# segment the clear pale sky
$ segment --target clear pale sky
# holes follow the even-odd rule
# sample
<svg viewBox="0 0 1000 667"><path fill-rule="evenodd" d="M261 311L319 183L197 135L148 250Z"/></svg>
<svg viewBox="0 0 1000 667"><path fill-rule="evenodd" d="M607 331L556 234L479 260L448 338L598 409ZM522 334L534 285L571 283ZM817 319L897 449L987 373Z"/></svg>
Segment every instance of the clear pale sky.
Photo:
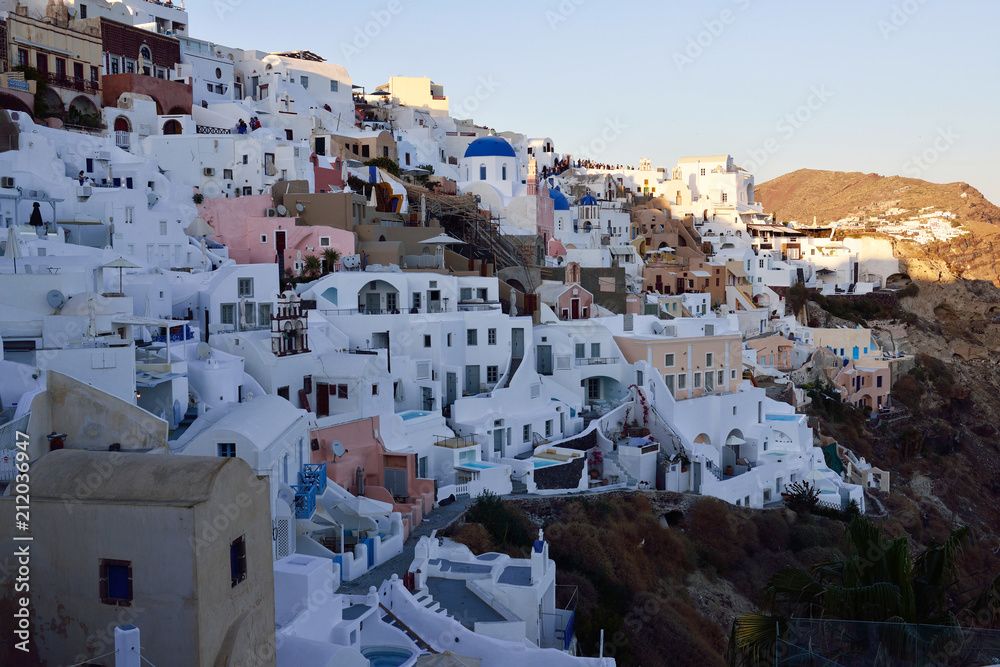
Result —
<svg viewBox="0 0 1000 667"><path fill-rule="evenodd" d="M994 171L1000 151L1000 39L1000 2L989 0L847 0L824 2L781 0L727 0L689 1L507 0L503 3L387 0L347 3L324 0L187 0L192 36L230 46L268 51L308 49L346 67L354 82L371 90L393 75L428 76L444 86L452 107L473 111L465 116L493 128L553 138L557 151L615 163L635 164L648 155L656 166L671 166L682 155L732 154L738 163L754 173L758 183L800 168L901 174L937 182L967 181L1000 205L1000 180Z"/></svg>

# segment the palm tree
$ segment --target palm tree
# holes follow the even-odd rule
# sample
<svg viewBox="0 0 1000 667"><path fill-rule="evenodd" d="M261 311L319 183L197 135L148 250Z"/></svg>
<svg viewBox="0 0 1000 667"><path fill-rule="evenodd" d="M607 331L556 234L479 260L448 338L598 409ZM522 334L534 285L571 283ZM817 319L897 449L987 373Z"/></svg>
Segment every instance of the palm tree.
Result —
<svg viewBox="0 0 1000 667"><path fill-rule="evenodd" d="M329 273L334 271L337 263L340 259L341 255L335 248L327 248L323 250L324 273Z"/></svg>
<svg viewBox="0 0 1000 667"><path fill-rule="evenodd" d="M960 638L958 615L985 612L980 618L991 625L997 621L997 601L1000 597L1000 576L978 598L956 609L950 603L950 594L957 583L958 563L964 546L971 537L968 525L954 530L943 544L932 543L914 559L910 557L907 537L885 540L879 527L866 517L860 515L851 521L846 532L847 558L816 564L808 571L789 567L774 575L762 594L758 613L743 615L734 620L729 650L731 664L766 664L772 661L778 644L787 633L792 619L816 619L878 623L870 640L886 660L906 658ZM916 625L937 626L929 630L915 630Z"/></svg>
<svg viewBox="0 0 1000 667"><path fill-rule="evenodd" d="M304 258L303 265L303 275L310 278L317 278L320 274L322 269L320 259L314 255L309 255Z"/></svg>

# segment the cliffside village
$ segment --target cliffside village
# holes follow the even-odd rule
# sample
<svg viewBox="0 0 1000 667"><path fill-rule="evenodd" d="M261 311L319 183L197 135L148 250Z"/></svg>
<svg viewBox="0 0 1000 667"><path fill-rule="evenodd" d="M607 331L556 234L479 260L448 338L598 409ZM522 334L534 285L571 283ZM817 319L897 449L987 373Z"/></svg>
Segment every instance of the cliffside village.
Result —
<svg viewBox="0 0 1000 667"><path fill-rule="evenodd" d="M0 456L2 573L9 584L17 571L15 545L30 534L30 594L3 585L0 606L13 614L25 594L31 599L23 653L15 641L0 645L4 664L135 664L217 665L409 665L449 650L478 665L612 665L613 659L578 657L573 608L556 595L558 577L542 531L528 559L477 553L433 533L403 547L419 524L447 506L482 494L598 494L617 489L654 489L711 496L751 508L779 507L788 484L809 482L829 507L865 509L865 488L888 488L890 476L808 426L804 382L814 382L877 419L894 414L891 387L907 357L865 328L817 328L786 313L786 292L799 283L828 295L866 295L900 277L889 242L848 238L775 222L754 197L754 179L727 155L681 157L672 167L604 165L598 156L562 154L552 139L493 129L450 114L444 86L427 78L394 77L372 89L355 84L345 68L309 51L276 53L227 47L198 37L180 3L133 0L22 0L0 3L0 340ZM337 592L393 559L406 557L410 565L359 595ZM20 519L30 490L30 524Z"/></svg>

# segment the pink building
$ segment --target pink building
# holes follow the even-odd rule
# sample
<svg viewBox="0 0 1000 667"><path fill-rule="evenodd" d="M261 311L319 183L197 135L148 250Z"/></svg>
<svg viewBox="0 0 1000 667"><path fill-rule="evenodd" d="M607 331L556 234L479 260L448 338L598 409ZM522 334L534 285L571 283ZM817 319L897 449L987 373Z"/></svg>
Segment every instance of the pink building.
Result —
<svg viewBox="0 0 1000 667"><path fill-rule="evenodd" d="M318 443L318 449L312 452L311 463L327 462L327 477L352 493L392 504L393 510L402 513L405 540L411 530L422 521L424 514L432 509L435 498L435 480L418 478L416 474L416 454L391 452L386 449L379 435L379 417L372 417L353 422L314 430L310 436ZM344 446L344 454L340 456L333 453L332 444L336 441Z"/></svg>
<svg viewBox="0 0 1000 667"><path fill-rule="evenodd" d="M320 193L330 192L336 190L343 189L346 184L346 180L343 177L342 163L340 158L331 158L313 153L310 158L314 166L315 192Z"/></svg>
<svg viewBox="0 0 1000 667"><path fill-rule="evenodd" d="M776 333L749 338L746 342L748 346L756 352L757 362L761 367L774 368L781 371L792 371L791 353L794 343Z"/></svg>
<svg viewBox="0 0 1000 667"><path fill-rule="evenodd" d="M845 364L836 375L833 384L841 393L843 400L859 408L868 407L875 410L889 405L891 378L891 372L886 362L857 362L850 360L846 360ZM865 363L863 367L856 364Z"/></svg>
<svg viewBox="0 0 1000 667"><path fill-rule="evenodd" d="M284 251L284 266L292 268L307 255L322 256L324 250L331 248L338 251L341 256L355 254L355 234L351 231L319 225L309 226L297 226L295 217L280 217L273 213L273 202L270 195L259 195L234 198L206 198L198 207L200 215L212 226L216 233L209 238L229 247L229 257L241 264L277 263L278 252Z"/></svg>

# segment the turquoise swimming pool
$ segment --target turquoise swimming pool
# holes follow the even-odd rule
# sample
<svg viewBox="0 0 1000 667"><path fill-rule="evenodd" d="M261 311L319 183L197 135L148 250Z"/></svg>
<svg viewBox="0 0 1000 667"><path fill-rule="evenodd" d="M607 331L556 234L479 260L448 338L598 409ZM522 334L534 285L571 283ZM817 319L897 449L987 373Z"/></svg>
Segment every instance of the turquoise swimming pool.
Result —
<svg viewBox="0 0 1000 667"><path fill-rule="evenodd" d="M462 467L478 469L488 469L494 467L490 464L487 464L479 462L461 462L458 467Z"/></svg>
<svg viewBox="0 0 1000 667"><path fill-rule="evenodd" d="M407 663L413 656L413 652L408 649L400 647L386 647L375 646L362 648L361 652L363 656L369 660L371 667L398 667Z"/></svg>
<svg viewBox="0 0 1000 667"><path fill-rule="evenodd" d="M559 464L561 462L549 460L534 459L534 466L536 469L550 466Z"/></svg>
<svg viewBox="0 0 1000 667"><path fill-rule="evenodd" d="M800 420L800 415L794 414L766 414L766 421L770 421L791 422Z"/></svg>
<svg viewBox="0 0 1000 667"><path fill-rule="evenodd" d="M413 419L427 416L431 414L431 412L425 411L412 410L399 413L403 420L409 420Z"/></svg>

